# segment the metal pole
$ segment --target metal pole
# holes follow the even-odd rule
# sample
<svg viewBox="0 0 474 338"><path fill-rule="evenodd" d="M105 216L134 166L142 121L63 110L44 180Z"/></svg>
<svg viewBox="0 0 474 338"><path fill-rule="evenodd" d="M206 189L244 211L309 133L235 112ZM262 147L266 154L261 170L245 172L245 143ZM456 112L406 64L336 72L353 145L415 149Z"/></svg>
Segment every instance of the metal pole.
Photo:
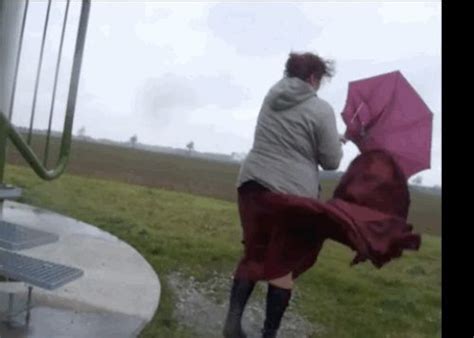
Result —
<svg viewBox="0 0 474 338"><path fill-rule="evenodd" d="M49 120L44 154L43 165L47 168L48 159L49 155L49 149L51 130L53 117L55 100L58 80L60 67L61 63L61 59L63 47L64 38L66 29L70 0L68 0L66 4L65 14L63 22L62 32L61 34L59 50L56 67L53 91L51 103Z"/></svg>
<svg viewBox="0 0 474 338"><path fill-rule="evenodd" d="M51 6L51 0L48 0L48 5L47 9L45 22L43 30L42 43L41 45L39 61L37 71L35 86L33 101L30 122L29 130L27 138L27 144L31 145L33 126L35 114L37 97L39 86L41 75L42 64L43 64L44 49L46 42L47 33Z"/></svg>
<svg viewBox="0 0 474 338"><path fill-rule="evenodd" d="M24 3L23 1L0 0L0 113L3 120L7 118L12 105L12 92L15 81L16 58L18 50L19 37L18 33L22 22L22 10ZM0 191L3 186L4 170L6 163L6 146L8 134L8 124L3 121L0 124ZM3 199L0 199L0 219L3 211Z"/></svg>
<svg viewBox="0 0 474 338"><path fill-rule="evenodd" d="M60 154L67 159L69 156L72 138L72 132L75 109L79 84L79 80L81 68L87 30L91 0L83 0L79 22L74 58L70 83L66 113L63 131L63 138L61 143ZM61 161L60 157L59 161Z"/></svg>
<svg viewBox="0 0 474 338"><path fill-rule="evenodd" d="M13 111L15 98L19 68L20 61L21 57L21 53L23 44L24 30L26 25L26 21L29 3L29 0L26 0L24 9L23 14L23 16L21 28L18 45L18 49L16 57L15 70L12 90L11 94L10 105L8 113L8 117L11 122Z"/></svg>

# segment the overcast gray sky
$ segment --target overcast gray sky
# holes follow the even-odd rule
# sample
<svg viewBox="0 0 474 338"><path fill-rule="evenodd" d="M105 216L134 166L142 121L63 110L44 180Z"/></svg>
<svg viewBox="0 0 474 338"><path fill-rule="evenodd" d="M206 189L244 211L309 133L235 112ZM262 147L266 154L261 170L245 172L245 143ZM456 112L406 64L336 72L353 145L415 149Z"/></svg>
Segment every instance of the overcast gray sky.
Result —
<svg viewBox="0 0 474 338"><path fill-rule="evenodd" d="M337 114L338 127L341 133L345 130L340 114L346 100L348 81L400 69L434 113L432 169L421 173L425 185L441 184L441 2L337 2L291 3L247 2L221 3L137 1L92 1L75 122L75 132L84 125L88 136L127 141L135 133L140 143L183 147L192 139L197 150L223 153L246 152L251 148L254 129L261 102L269 87L283 76L283 66L290 51L311 51L336 61L336 76L320 90L320 96L332 104ZM21 99L17 98L14 122L26 125L31 104L33 82L27 80L36 70L42 27L46 9L46 1L34 1L26 29L26 49L22 58L19 88ZM48 34L43 78L40 87L40 94L51 92L54 66L65 2L54 2L51 17L53 25ZM70 22L67 37L60 81L66 81L72 57L67 51L73 49L74 22ZM35 128L46 128L50 95L40 95ZM54 128L61 129L67 86L60 86ZM355 145L349 144L344 147L343 170L357 154ZM70 11L77 16L80 2L74 1Z"/></svg>

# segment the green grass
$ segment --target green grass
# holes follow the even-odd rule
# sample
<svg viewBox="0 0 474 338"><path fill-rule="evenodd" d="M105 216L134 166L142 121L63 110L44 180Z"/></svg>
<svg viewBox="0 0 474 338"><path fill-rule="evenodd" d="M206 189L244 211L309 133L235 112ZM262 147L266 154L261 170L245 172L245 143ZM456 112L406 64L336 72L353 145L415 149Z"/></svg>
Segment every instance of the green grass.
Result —
<svg viewBox="0 0 474 338"><path fill-rule="evenodd" d="M6 181L26 189L21 202L50 209L98 226L131 244L145 257L159 274L162 285L162 296L157 314L143 332L141 337L195 337L193 333L179 325L172 317L174 296L166 282L166 275L178 269L203 281L214 271L229 275L241 253L239 221L235 203L219 195L228 188L219 189L219 184L224 187L233 186L234 172L211 162L188 162L169 157L167 169L161 162L165 157L156 160L157 168L148 168L141 162L132 161L137 154L126 153L118 167L136 167L136 175L151 170L142 182L130 181L144 186L122 183L119 169L113 170L108 177L106 173L116 155L98 156L93 167L88 167L93 156L79 151L76 144L76 154L72 162L72 171L83 176L103 177L109 180L67 175L53 182L44 182L36 178L29 168L8 165ZM441 276L440 237L424 235L421 251L410 253L378 270L367 264L349 268L353 254L348 248L327 241L316 265L297 280L297 289L302 296L293 306L310 321L320 323L326 330L322 337L342 338L347 337L373 338L386 337L440 337L441 315ZM158 189L154 187L172 184L173 180L177 180L173 189L186 191L194 194ZM428 221L433 218L434 208L430 212L420 214ZM173 176L172 169L179 164L184 166ZM219 178L214 185L209 177L212 173ZM218 195L219 200L196 195ZM90 145L90 152L97 156L98 149ZM430 200L422 208L432 208L434 202ZM167 178L155 177L152 185L153 174L161 173ZM181 176L187 178L188 186L180 181ZM84 164L79 164L81 154L85 157ZM207 166L212 167L211 174L206 171ZM191 176L192 168L200 168Z"/></svg>

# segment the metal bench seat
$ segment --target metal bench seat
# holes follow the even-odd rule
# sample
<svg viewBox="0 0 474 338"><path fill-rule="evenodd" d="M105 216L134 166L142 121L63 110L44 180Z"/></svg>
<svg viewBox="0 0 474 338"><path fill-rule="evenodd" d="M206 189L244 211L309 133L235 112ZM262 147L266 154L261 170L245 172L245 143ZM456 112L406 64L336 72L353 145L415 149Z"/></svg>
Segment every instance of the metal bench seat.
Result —
<svg viewBox="0 0 474 338"><path fill-rule="evenodd" d="M60 240L58 235L38 230L0 220L0 247L9 250L20 250L32 248L41 245L52 243Z"/></svg>
<svg viewBox="0 0 474 338"><path fill-rule="evenodd" d="M14 292L8 292L8 308L6 314L6 323L11 326L16 322L12 319L22 312L26 312L25 322L28 324L30 316L30 311L32 307L31 300L33 286L49 290L53 290L81 277L84 274L82 270L64 265L47 261L0 249L0 275L5 277L9 280L25 282L28 286L27 302L18 309L15 309Z"/></svg>
<svg viewBox="0 0 474 338"><path fill-rule="evenodd" d="M51 262L30 257L20 254L3 250L0 249L0 274L10 279L21 281L48 290L53 290L66 284L82 276L83 272L82 270L64 265Z"/></svg>

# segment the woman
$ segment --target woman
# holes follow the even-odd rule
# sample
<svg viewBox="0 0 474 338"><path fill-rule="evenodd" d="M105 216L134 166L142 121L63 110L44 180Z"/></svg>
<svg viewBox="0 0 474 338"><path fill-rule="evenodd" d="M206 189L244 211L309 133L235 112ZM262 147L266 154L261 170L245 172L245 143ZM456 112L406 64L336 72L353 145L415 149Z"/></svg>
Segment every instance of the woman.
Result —
<svg viewBox="0 0 474 338"><path fill-rule="evenodd" d="M281 320L291 297L291 292L296 275L305 269L297 266L299 257L296 253L273 239L282 237L281 228L262 225L258 218L259 197L262 192L269 191L310 198L318 199L320 190L319 179L319 166L326 170L334 170L338 168L342 157L342 141L337 131L334 111L327 102L318 97L317 93L323 79L332 77L333 73L331 63L312 53L291 53L285 65L285 76L270 89L263 102L259 115L252 149L242 166L238 179L239 209L243 231L245 253L235 272L230 299L230 305L224 328L224 337L246 337L241 327L241 318L248 299L257 281L262 280L268 282L266 317L262 333L262 337L276 337ZM283 235L283 240L291 241L293 234ZM294 235L304 237L304 233Z"/></svg>

